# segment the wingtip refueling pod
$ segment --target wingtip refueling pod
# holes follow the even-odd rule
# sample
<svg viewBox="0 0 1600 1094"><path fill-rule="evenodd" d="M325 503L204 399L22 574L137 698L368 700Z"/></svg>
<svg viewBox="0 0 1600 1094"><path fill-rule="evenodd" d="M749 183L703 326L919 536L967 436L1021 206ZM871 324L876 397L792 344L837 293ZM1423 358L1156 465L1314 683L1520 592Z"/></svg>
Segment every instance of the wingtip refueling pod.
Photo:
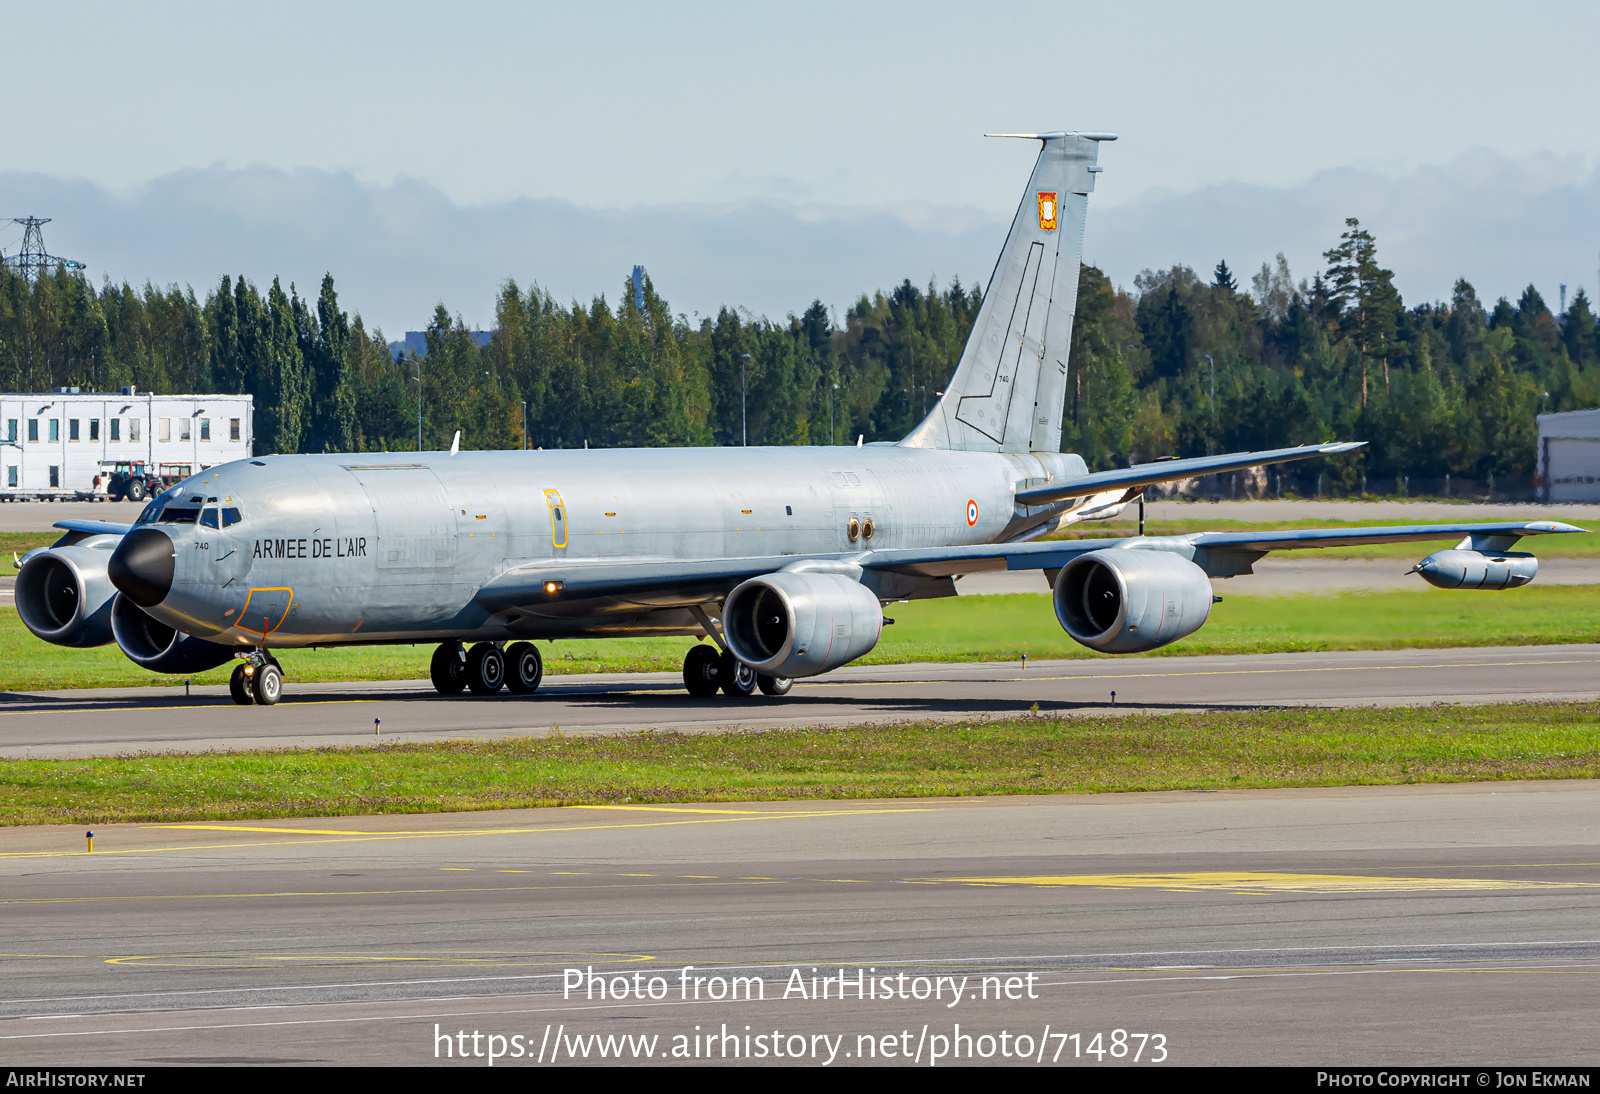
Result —
<svg viewBox="0 0 1600 1094"><path fill-rule="evenodd" d="M1429 584L1446 589L1509 589L1528 584L1537 576L1538 560L1529 553L1509 550L1522 535L1534 535L1549 532L1580 532L1584 529L1557 522L1530 522L1524 531L1513 534L1480 533L1467 536L1452 549L1434 552L1417 564L1411 572L1419 573Z"/></svg>
<svg viewBox="0 0 1600 1094"><path fill-rule="evenodd" d="M1432 586L1447 589L1503 589L1514 588L1531 582L1537 574L1538 565L1536 557L1524 552L1487 553L1468 549L1451 549L1430 554L1415 566L1413 572L1417 572Z"/></svg>

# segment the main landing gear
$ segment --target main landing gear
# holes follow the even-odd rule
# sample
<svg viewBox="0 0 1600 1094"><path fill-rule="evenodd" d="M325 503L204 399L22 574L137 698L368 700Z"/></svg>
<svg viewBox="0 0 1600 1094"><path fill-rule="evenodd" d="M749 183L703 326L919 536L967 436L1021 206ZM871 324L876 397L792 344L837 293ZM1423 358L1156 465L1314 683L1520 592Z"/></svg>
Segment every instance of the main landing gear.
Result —
<svg viewBox="0 0 1600 1094"><path fill-rule="evenodd" d="M786 695L792 686L792 678L762 675L735 658L731 652L719 651L713 646L697 644L686 653L683 668L684 685L691 695L708 699L720 690L729 697L742 697L751 695L758 687L765 695L778 696Z"/></svg>
<svg viewBox="0 0 1600 1094"><path fill-rule="evenodd" d="M237 705L274 705L281 699L283 687L283 672L280 664L266 650L257 650L248 655L235 669L230 678L229 685L230 696Z"/></svg>
<svg viewBox="0 0 1600 1094"><path fill-rule="evenodd" d="M468 647L457 639L440 644L431 658L430 678L438 694L452 697L468 690L482 696L494 695L504 688L515 694L529 695L537 691L543 679L542 655L531 642L521 641L504 646L485 641ZM759 689L765 695L779 697L789 693L793 680L759 673L727 652L703 643L690 647L683 662L683 682L691 695L708 698L721 692L730 697L747 697Z"/></svg>
<svg viewBox="0 0 1600 1094"><path fill-rule="evenodd" d="M468 649L457 639L440 645L433 654L429 677L440 695L458 695L466 688L478 695L493 695L505 687L515 694L531 694L540 686L543 673L542 657L535 646L528 642L515 642L502 649L493 642L480 642Z"/></svg>

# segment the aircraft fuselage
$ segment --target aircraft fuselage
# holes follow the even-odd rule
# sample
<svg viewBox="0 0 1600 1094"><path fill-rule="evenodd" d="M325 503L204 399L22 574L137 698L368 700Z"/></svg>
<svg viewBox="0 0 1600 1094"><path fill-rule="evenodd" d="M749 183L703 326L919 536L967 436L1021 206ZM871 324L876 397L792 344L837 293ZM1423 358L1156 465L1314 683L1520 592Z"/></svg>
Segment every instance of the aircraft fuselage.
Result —
<svg viewBox="0 0 1600 1094"><path fill-rule="evenodd" d="M644 604L595 612L517 613L513 622L482 609L473 598L492 578L513 566L551 559L829 557L882 549L982 544L1006 541L1046 528L1069 506L1018 508L1013 499L1020 486L1084 474L1083 460L1071 454L998 454L874 446L836 447L525 451L272 456L214 467L186 481L143 514L139 526L164 532L175 543L170 591L146 612L175 628L224 645L285 647L387 642L699 633L692 614Z"/></svg>

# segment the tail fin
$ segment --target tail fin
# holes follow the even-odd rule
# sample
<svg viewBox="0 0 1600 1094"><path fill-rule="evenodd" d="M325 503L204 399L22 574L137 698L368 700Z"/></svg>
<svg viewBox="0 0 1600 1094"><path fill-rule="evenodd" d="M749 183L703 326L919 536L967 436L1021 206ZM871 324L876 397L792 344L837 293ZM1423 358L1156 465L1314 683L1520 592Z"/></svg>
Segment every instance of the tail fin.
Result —
<svg viewBox="0 0 1600 1094"><path fill-rule="evenodd" d="M1117 138L1111 133L1061 132L1041 134L991 134L1040 139L1043 147L952 380L944 395L922 423L900 442L903 446L993 452L1058 451L1088 194L1094 187L1098 142Z"/></svg>

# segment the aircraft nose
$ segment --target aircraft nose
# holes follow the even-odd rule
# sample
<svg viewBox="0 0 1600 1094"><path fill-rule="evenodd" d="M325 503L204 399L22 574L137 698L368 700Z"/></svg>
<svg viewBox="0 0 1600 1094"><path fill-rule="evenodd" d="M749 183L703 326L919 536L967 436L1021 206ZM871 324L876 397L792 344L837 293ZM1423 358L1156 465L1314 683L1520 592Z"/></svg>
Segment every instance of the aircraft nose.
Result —
<svg viewBox="0 0 1600 1094"><path fill-rule="evenodd" d="M108 561L108 574L114 586L141 607L152 607L161 603L171 589L175 567L175 543L165 532L152 528L138 528L127 533Z"/></svg>

